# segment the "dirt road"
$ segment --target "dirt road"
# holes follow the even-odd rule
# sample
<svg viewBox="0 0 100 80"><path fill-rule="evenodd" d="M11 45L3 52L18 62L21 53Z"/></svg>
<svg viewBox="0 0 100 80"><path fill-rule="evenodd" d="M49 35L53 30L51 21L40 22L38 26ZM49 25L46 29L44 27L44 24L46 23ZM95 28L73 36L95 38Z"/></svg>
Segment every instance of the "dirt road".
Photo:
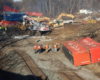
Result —
<svg viewBox="0 0 100 80"><path fill-rule="evenodd" d="M69 37L74 35L75 34L79 31L78 28L82 25L73 25L67 24L64 29L55 29L50 35L38 38L39 42L37 43L35 43L35 41L33 37L27 38L19 40L20 39L12 39L12 42L9 45L9 43L2 49L1 50L3 54L5 52L7 55L9 52L13 52L16 51L16 53L24 52L30 56L34 61L37 65L39 67L49 80L100 80L99 73L100 75L100 68L99 63L95 64L94 64L83 66L76 67L72 64L71 63L65 56L63 53L62 49L61 48L61 42L70 40L68 39ZM42 44L44 48L46 44L49 44L50 49L51 49L49 53L46 53L45 49L41 54L37 53L35 53L34 49L33 51L33 47L35 44L37 44L35 45ZM55 54L53 46L55 42L58 43L59 47L59 51L56 53ZM28 72L27 73L28 75L32 75ZM21 74L20 72L17 74ZM5 71L7 70L5 69L4 69ZM28 71L27 69L26 71ZM23 73L22 75L24 75ZM13 41L14 40L14 43ZM33 69L34 71L34 68ZM16 71L15 72L16 74Z"/></svg>

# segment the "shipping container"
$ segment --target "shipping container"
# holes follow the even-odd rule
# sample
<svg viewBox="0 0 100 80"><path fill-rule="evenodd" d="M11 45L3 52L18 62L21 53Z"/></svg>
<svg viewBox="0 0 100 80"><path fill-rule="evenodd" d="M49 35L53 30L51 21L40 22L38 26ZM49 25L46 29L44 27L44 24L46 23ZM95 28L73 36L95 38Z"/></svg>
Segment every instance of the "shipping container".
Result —
<svg viewBox="0 0 100 80"><path fill-rule="evenodd" d="M4 26L11 25L17 25L18 24L17 21L3 21L2 25L6 25Z"/></svg>
<svg viewBox="0 0 100 80"><path fill-rule="evenodd" d="M99 43L88 37L80 39L76 40L79 42L84 46L90 51L92 63L95 63L100 62L100 43Z"/></svg>
<svg viewBox="0 0 100 80"><path fill-rule="evenodd" d="M78 66L82 65L91 64L90 55L89 51L86 49L88 48L86 48L80 44L76 41L69 41L61 43L63 44L63 47L62 48L66 57L70 60L73 65L74 63L74 66Z"/></svg>
<svg viewBox="0 0 100 80"><path fill-rule="evenodd" d="M43 15L43 13L35 12L26 12L26 15L33 16L37 16L42 17Z"/></svg>
<svg viewBox="0 0 100 80"><path fill-rule="evenodd" d="M23 12L3 12L3 20L8 21L22 21L23 20L23 16L27 14Z"/></svg>
<svg viewBox="0 0 100 80"><path fill-rule="evenodd" d="M16 10L10 7L6 6L3 7L3 12L9 12L7 11L16 12L21 12L18 10Z"/></svg>

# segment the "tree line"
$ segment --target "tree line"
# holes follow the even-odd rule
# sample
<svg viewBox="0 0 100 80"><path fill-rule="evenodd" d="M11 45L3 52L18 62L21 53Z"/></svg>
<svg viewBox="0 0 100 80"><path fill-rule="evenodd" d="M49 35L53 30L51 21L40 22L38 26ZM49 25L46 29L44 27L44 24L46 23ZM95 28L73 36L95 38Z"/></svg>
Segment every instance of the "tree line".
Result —
<svg viewBox="0 0 100 80"><path fill-rule="evenodd" d="M13 0L0 0L0 5L1 3L0 7L0 11L1 13L4 5L5 5L21 11L25 11L36 12L40 12L44 14L46 16L50 17L54 17L60 14L60 13L64 13L73 14L77 13L79 10L80 9L84 8L85 9L94 10L98 10L100 6L100 0L23 0L23 2L13 2Z"/></svg>

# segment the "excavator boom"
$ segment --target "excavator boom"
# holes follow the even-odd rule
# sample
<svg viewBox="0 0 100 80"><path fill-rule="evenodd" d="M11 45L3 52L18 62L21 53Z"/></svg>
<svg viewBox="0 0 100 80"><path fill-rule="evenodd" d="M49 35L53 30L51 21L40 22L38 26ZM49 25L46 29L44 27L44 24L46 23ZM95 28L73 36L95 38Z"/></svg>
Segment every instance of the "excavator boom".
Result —
<svg viewBox="0 0 100 80"><path fill-rule="evenodd" d="M58 20L63 16L71 17L72 19L76 17L75 16L71 14L62 13L58 16L57 20Z"/></svg>

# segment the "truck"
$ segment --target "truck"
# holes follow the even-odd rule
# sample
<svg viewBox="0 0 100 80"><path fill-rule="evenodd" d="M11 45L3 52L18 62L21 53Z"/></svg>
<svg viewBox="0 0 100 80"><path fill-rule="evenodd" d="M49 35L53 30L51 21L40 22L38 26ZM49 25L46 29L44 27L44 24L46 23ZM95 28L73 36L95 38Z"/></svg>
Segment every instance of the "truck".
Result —
<svg viewBox="0 0 100 80"><path fill-rule="evenodd" d="M79 9L79 14L92 14L92 11L90 10L85 9L81 9L80 11Z"/></svg>

